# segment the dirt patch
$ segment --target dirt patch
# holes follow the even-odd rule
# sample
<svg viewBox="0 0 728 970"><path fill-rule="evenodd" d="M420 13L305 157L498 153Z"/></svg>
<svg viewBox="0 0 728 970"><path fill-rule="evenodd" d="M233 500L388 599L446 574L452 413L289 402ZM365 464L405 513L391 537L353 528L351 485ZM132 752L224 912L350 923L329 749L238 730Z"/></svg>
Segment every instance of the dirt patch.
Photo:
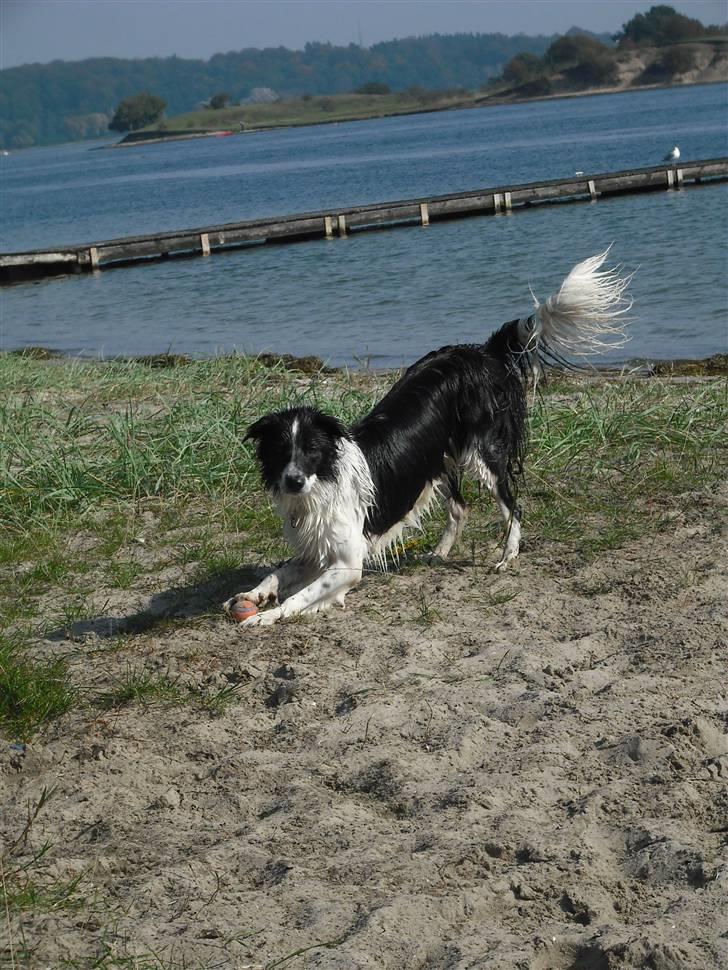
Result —
<svg viewBox="0 0 728 970"><path fill-rule="evenodd" d="M44 788L54 790L27 834L21 860L49 847L28 872L38 902L1 921L0 937L16 966L246 967L384 970L710 968L728 964L728 700L726 670L725 496L723 492L675 497L670 531L585 560L530 532L514 570L496 578L481 560L371 575L347 600L347 610L265 629L241 631L215 610L242 577L224 576L203 587L162 589L164 623L128 623L131 600L110 591L102 623L78 625L39 644L41 655L67 654L82 677L88 699L32 743L2 745L2 828L8 844L18 838ZM94 703L118 687L130 671L171 686L178 693L150 692L114 705ZM197 703L212 696L232 701L218 706Z"/></svg>

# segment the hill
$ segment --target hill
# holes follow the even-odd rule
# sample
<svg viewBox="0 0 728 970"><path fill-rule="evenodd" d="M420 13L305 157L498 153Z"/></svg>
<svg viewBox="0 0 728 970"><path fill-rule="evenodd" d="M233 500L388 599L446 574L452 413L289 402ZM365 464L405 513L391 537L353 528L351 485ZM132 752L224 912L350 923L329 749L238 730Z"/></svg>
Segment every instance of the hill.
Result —
<svg viewBox="0 0 728 970"><path fill-rule="evenodd" d="M146 92L165 102L169 117L156 127L182 131L311 123L539 97L657 85L710 82L728 79L727 27L707 26L664 5L657 5L629 20L614 37L571 28L565 35L439 34L388 41L366 48L352 44L345 47L310 42L303 50L249 49L217 54L206 61L173 57L132 60L108 58L20 66L0 72L0 148L19 148L106 135L110 120L121 132L145 123L118 125L114 114L120 102Z"/></svg>
<svg viewBox="0 0 728 970"><path fill-rule="evenodd" d="M620 46L613 48L586 42L586 38L570 38L571 44L565 45L565 37L551 45L542 59L520 54L505 66L502 77L491 83L485 98L478 100L517 100L584 93L625 91L652 86L711 83L728 80L728 37L659 46Z"/></svg>
<svg viewBox="0 0 728 970"><path fill-rule="evenodd" d="M269 87L283 97L344 94L374 81L400 91L414 86L429 89L479 89L501 73L505 63L522 51L541 56L556 37L552 36L485 34L454 34L406 38L377 44L370 48L310 43L303 50L273 49L246 49L218 54L205 61L176 58L126 59L98 58L75 62L25 65L0 71L0 147L16 148L96 137L105 133L120 100L146 90L164 99L169 115L192 111L222 91L234 101L245 100L255 88Z"/></svg>
<svg viewBox="0 0 728 970"><path fill-rule="evenodd" d="M274 101L200 109L169 118L127 135L120 144L129 145L151 140L191 137L207 132L257 130L275 127L328 123L485 105L539 98L571 96L580 94L617 92L648 87L728 81L728 42L711 42L608 51L606 59L569 61L556 67L532 55L528 63L535 65L526 78L495 78L489 85L474 92L457 89L434 91L414 86L404 91L377 94L368 92L286 98Z"/></svg>

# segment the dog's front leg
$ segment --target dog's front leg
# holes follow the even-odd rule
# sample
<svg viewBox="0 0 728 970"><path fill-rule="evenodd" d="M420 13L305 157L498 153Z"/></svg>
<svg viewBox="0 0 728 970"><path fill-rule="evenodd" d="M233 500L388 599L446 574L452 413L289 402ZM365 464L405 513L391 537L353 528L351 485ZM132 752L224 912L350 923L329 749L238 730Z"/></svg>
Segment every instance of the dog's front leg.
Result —
<svg viewBox="0 0 728 970"><path fill-rule="evenodd" d="M253 589L247 592L238 593L223 604L224 611L229 611L235 603L244 600L249 600L257 606L263 606L271 602L277 603L309 583L315 576L318 571L316 567L295 557L284 563L267 576Z"/></svg>
<svg viewBox="0 0 728 970"><path fill-rule="evenodd" d="M346 593L360 582L362 576L363 556L347 556L346 559L337 560L313 581L289 597L279 606L257 614L244 621L243 626L271 625L280 619L304 613L317 612L335 603L343 606Z"/></svg>

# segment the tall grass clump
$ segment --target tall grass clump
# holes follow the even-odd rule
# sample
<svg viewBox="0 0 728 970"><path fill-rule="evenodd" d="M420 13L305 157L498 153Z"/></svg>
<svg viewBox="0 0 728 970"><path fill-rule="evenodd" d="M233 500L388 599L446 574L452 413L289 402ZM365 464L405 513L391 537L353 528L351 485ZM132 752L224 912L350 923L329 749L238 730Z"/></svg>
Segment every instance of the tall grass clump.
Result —
<svg viewBox="0 0 728 970"><path fill-rule="evenodd" d="M0 633L0 734L9 740L18 741L28 741L48 722L69 710L75 700L75 692L71 684L67 666L64 660L34 661L27 659L23 646L17 639Z"/></svg>
<svg viewBox="0 0 728 970"><path fill-rule="evenodd" d="M46 367L48 385L44 387L38 373L44 369L40 362L7 357L0 359L0 379L16 392L0 401L0 485L3 501L0 511L0 527L19 533L37 526L44 516L81 511L107 502L134 501L149 497L188 501L245 491L253 468L250 449L242 443L245 428L263 408L285 406L298 398L293 381L243 358L194 363L165 373L138 364L80 365L75 361Z"/></svg>
<svg viewBox="0 0 728 970"><path fill-rule="evenodd" d="M668 497L712 487L725 476L728 442L726 427L727 384L720 380L688 385L657 382L617 382L586 386L577 393L548 395L530 412L531 444L525 473L526 521L552 539L575 542L594 551L640 534L646 513L655 514Z"/></svg>

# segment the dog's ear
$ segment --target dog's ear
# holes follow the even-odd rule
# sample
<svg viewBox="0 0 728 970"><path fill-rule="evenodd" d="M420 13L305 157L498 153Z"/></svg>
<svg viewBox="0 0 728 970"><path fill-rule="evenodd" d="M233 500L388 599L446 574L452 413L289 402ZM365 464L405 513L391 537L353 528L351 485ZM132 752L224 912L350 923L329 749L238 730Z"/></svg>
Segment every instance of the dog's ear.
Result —
<svg viewBox="0 0 728 970"><path fill-rule="evenodd" d="M342 422L334 416L322 412L318 412L316 418L316 424L333 438L339 438L346 437L347 432Z"/></svg>
<svg viewBox="0 0 728 970"><path fill-rule="evenodd" d="M278 416L275 414L269 414L262 417L252 424L247 430L243 440L253 439L259 441L267 434L275 428L278 422Z"/></svg>

